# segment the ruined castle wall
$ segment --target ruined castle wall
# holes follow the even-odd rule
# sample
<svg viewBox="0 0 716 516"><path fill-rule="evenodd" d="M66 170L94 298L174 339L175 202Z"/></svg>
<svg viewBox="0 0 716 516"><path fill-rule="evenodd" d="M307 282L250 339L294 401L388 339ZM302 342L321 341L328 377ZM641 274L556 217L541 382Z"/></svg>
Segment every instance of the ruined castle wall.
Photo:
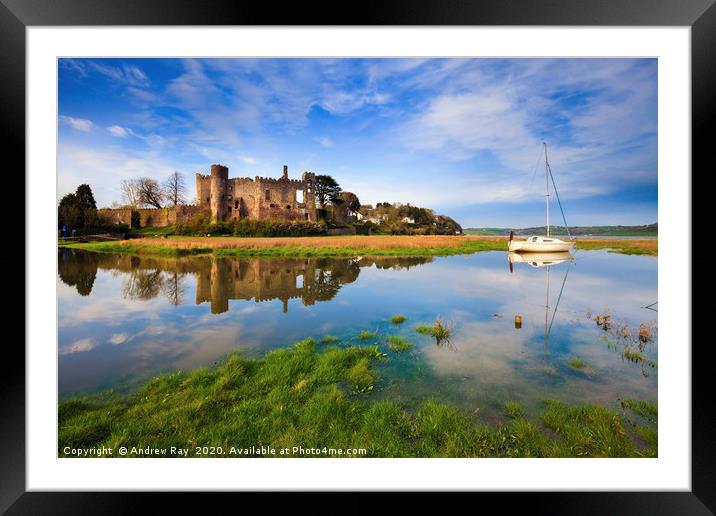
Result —
<svg viewBox="0 0 716 516"><path fill-rule="evenodd" d="M210 176L197 173L196 176L196 195L197 205L209 208L211 188L210 183L211 179Z"/></svg>
<svg viewBox="0 0 716 516"><path fill-rule="evenodd" d="M159 208L139 208L134 210L130 208L110 209L106 208L98 210L98 214L101 220L107 224L114 225L124 224L133 228L133 219L139 223L137 227L162 227L175 225L178 222L186 222L190 220L193 215L203 208L192 205L179 205L175 207Z"/></svg>
<svg viewBox="0 0 716 516"><path fill-rule="evenodd" d="M316 220L314 186L316 176L312 173L304 173L301 180L288 179L288 167L284 166L282 177L277 179L256 176L252 179L247 177L228 179L228 169L220 165L212 165L211 175L196 174L198 206L209 207L214 220L236 220L241 219L264 220ZM302 191L303 202L299 202L297 192Z"/></svg>
<svg viewBox="0 0 716 516"><path fill-rule="evenodd" d="M131 219L132 209L130 208L113 209L107 208L98 209L98 217L103 224L110 225L126 225L131 227Z"/></svg>

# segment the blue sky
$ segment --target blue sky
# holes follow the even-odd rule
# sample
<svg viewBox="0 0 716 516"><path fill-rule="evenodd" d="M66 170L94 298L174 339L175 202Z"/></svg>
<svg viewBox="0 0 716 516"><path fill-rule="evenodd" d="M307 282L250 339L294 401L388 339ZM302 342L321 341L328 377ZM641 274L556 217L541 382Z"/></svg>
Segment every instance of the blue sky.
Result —
<svg viewBox="0 0 716 516"><path fill-rule="evenodd" d="M332 175L344 189L355 192L363 204L398 201L431 208L453 217L465 227L523 227L544 224L544 169L538 166L543 138L547 143L555 179L570 225L643 224L657 221L657 59L60 59L58 64L59 100L58 199L81 183L90 183L100 207L121 200L120 180L149 175L161 181L175 170L185 175L190 199L194 197L194 172L206 173L213 162L228 165L230 177L279 176L284 163L295 179L305 170Z"/></svg>

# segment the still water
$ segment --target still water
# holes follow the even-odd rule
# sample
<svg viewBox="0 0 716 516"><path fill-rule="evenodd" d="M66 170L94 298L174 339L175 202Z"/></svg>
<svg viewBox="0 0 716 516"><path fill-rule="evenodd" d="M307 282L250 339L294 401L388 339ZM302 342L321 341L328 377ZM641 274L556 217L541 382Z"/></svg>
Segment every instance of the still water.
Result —
<svg viewBox="0 0 716 516"><path fill-rule="evenodd" d="M504 400L521 400L529 413L536 413L543 398L556 398L570 403L595 402L614 407L619 397L657 401L657 368L656 310L644 308L657 300L657 258L646 256L628 256L600 251L578 251L572 260L550 264L510 263L506 252L483 252L465 256L437 257L285 258L200 258L169 259L90 253L60 248L58 258L59 357L59 397L92 393L109 389L127 393L153 375L165 371L210 366L238 347L245 356L256 356L307 337L337 336L339 345L377 343L389 356L377 365L380 378L371 397L392 399L410 410L429 398L447 402L487 420L500 418ZM432 325L437 317L452 327L451 339L438 345L433 337L416 333L416 324ZM401 354L388 351L385 336L402 335L415 345ZM362 329L379 334L375 341L358 341ZM390 316L401 313L408 318L402 325L391 324ZM597 325L594 318L608 313L608 324ZM640 324L648 329L649 337L638 338ZM569 364L575 357L585 362L581 369ZM626 348L641 358L629 360L623 353ZM514 322L521 315L521 327Z"/></svg>

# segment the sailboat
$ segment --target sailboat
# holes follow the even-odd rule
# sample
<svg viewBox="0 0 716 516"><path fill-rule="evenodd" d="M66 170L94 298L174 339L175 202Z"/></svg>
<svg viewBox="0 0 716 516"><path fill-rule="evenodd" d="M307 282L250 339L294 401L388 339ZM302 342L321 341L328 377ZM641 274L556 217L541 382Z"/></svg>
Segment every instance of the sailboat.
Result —
<svg viewBox="0 0 716 516"><path fill-rule="evenodd" d="M510 232L510 236L508 246L508 250L512 252L527 253L525 252L537 253L570 252L574 246L574 241L566 241L550 236L550 191L549 184L551 176L551 170L548 159L546 142L543 142L544 148L545 163L546 211L547 217L546 232L547 236L531 236L524 240L513 240L513 232ZM557 193L553 177L551 182L555 188L555 193L559 203L559 197ZM565 227L569 235L569 230L565 220Z"/></svg>

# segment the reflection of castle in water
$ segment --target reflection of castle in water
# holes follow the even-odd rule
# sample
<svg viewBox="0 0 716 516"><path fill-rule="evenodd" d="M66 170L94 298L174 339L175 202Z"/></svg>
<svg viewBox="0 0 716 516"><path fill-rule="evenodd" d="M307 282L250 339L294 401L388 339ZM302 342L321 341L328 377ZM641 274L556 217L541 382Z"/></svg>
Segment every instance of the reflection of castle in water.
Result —
<svg viewBox="0 0 716 516"><path fill-rule="evenodd" d="M203 268L197 274L196 303L211 302L211 313L222 313L228 310L228 299L249 300L253 299L257 302L269 301L277 299L281 300L284 313L288 308L288 300L296 298L300 299L305 306L313 305L316 301L325 301L333 298L343 284L354 282L359 273L359 266L352 260L332 260L321 263L315 259L282 259L278 260L256 259L213 259L210 267Z"/></svg>
<svg viewBox="0 0 716 516"><path fill-rule="evenodd" d="M305 306L332 299L344 285L356 281L362 267L402 269L433 261L431 257L373 257L339 258L230 258L203 257L172 259L79 252L71 249L60 249L58 258L59 278L67 285L76 286L80 294L89 295L98 269L117 271L125 274L123 296L133 299L152 299L162 294L173 304L181 304L184 299L183 277L189 274L196 276L196 304L210 303L212 313L220 314L229 310L229 300L281 301L285 313L290 299L300 299Z"/></svg>

